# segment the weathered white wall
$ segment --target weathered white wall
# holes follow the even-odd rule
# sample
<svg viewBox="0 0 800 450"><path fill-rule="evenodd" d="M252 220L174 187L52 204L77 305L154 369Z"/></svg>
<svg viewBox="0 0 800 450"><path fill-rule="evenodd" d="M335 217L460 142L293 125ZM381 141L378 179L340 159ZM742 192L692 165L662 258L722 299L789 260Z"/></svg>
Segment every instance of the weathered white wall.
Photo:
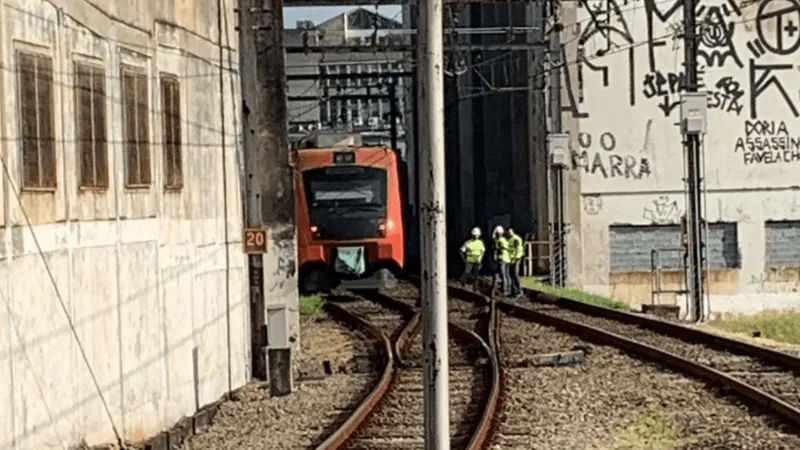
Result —
<svg viewBox="0 0 800 450"><path fill-rule="evenodd" d="M216 0L3 0L0 10L0 79L2 155L10 174L0 184L0 241L0 449L62 449L84 440L90 444L115 441L112 423L125 439L138 440L158 432L207 403L247 380L250 362L246 266L241 250L241 203L235 143L239 123L237 53L229 55L235 70L226 69L221 97ZM151 142L162 142L161 100L158 78L160 72L176 73L181 81L184 187L178 192L164 192L162 176L162 146L151 145L153 182L151 188L132 191L124 188L119 67L122 62L145 66L150 76ZM20 149L14 48L37 45L54 58L58 187L55 193L24 194L18 202ZM95 58L106 66L110 185L107 191L78 190L74 123L73 60ZM228 30L223 36L236 48L232 1L226 3ZM112 415L107 417L87 368L92 369ZM292 333L296 333L296 296L290 306ZM225 148L220 113L225 110ZM226 258L226 217L230 256ZM77 343L85 349L87 365ZM75 335L66 317L71 317Z"/></svg>
<svg viewBox="0 0 800 450"><path fill-rule="evenodd" d="M568 20L564 32L569 64L565 72L564 117L571 132L573 149L569 188L580 193L580 199L571 196L570 276L573 282L593 291L612 293L635 304L650 301L651 279L649 270L611 271L609 226L616 225L675 225L685 210L682 143L677 123L679 94L683 87L682 0L586 0L566 5ZM701 90L709 92L708 133L704 141L708 195L707 220L736 223L741 267L715 268L709 276L713 312L751 312L772 308L800 307L800 240L787 238L783 245L797 256L796 262L769 269L765 267L765 220L800 220L800 188L797 181L800 165L800 140L798 136L800 59L800 4L792 0L699 0ZM649 253L654 244L645 237L632 251ZM666 277L676 281L674 273Z"/></svg>

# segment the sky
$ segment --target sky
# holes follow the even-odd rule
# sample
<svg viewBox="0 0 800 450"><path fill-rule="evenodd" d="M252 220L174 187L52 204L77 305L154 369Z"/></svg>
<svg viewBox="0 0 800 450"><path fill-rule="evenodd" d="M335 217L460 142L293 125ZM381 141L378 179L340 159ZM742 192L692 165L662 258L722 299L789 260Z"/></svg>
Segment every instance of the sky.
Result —
<svg viewBox="0 0 800 450"><path fill-rule="evenodd" d="M302 20L310 20L317 24L338 14L357 8L354 6L349 7L299 7L295 8L287 7L284 10L284 26L287 28L294 28L297 21ZM378 13L384 16L398 20L403 18L399 15L401 7L398 5L385 5L379 7ZM374 11L374 5L366 8Z"/></svg>

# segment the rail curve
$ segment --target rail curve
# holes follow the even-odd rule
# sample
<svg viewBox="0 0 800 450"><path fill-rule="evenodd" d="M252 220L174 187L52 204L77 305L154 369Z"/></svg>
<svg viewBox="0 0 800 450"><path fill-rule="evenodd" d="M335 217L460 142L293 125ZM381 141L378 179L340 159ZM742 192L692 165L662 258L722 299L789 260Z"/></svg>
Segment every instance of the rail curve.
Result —
<svg viewBox="0 0 800 450"><path fill-rule="evenodd" d="M376 385L347 419L325 440L316 447L317 450L335 450L342 446L357 430L366 419L369 413L380 401L387 391L393 378L395 363L393 352L394 347L388 336L376 326L366 320L338 305L328 302L326 309L341 320L363 330L367 334L373 337L380 348L385 361L381 377ZM415 317L408 321L404 327L403 333L415 323L419 323L419 317Z"/></svg>
<svg viewBox="0 0 800 450"><path fill-rule="evenodd" d="M741 398L764 409L796 427L800 427L800 409L793 405L759 388L706 365L646 343L581 322L562 317L557 314L539 311L504 300L494 301L499 311L546 325L569 333L586 337L620 349L652 361L667 365L695 377L724 385ZM636 314L581 302L525 288L527 298L534 302L550 304L559 308L630 325L689 343L698 344L718 350L755 358L771 365L783 368L800 377L800 358L774 350L721 336L658 318ZM449 291L452 295L481 302L487 301L487 297L450 284Z"/></svg>
<svg viewBox="0 0 800 450"><path fill-rule="evenodd" d="M339 428L317 447L317 450L332 450L346 447L347 443L354 437L384 398L398 375L398 370L406 365L404 357L421 328L421 315L419 309L381 293L371 292L364 296L390 309L400 312L408 318L397 337L393 340L377 327L365 319L335 304L329 304L330 311L350 323L360 328L379 342L385 362L380 379L376 385ZM448 323L448 330L460 339L476 345L482 349L489 361L490 373L488 379L490 385L484 398L482 411L465 450L479 450L485 448L489 438L492 420L496 411L500 390L500 380L499 361L494 351L495 345L486 341L476 333L453 323Z"/></svg>
<svg viewBox="0 0 800 450"><path fill-rule="evenodd" d="M664 350L602 329L502 301L497 304L501 310L532 318L543 323L549 322L553 327L568 328L604 340L613 346L616 341L622 348L650 359L661 359L685 372L712 382L718 382L729 388L741 397L779 416L796 427L800 427L800 408L748 383L706 365ZM795 377L800 377L800 358L774 350L707 332L684 325L649 316L642 315L581 302L533 290L526 289L527 298L535 302L549 304L568 310L641 328L688 343L698 344L721 351L753 358L794 373Z"/></svg>

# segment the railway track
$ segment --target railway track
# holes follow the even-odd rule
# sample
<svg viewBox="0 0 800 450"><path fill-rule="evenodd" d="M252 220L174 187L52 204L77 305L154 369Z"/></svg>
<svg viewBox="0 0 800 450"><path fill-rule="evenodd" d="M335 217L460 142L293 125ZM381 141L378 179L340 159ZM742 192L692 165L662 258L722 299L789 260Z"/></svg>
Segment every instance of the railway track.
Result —
<svg viewBox="0 0 800 450"><path fill-rule="evenodd" d="M530 291L529 296L532 301L526 308L534 314L578 324L637 343L646 353L666 355L670 362L693 374L722 385L800 428L800 358L787 354L712 334L647 316L612 310L598 306L579 303Z"/></svg>
<svg viewBox="0 0 800 450"><path fill-rule="evenodd" d="M424 449L423 394L423 373L420 316L414 306L416 298L401 295L396 298L381 294L372 293L339 306L343 312L361 317L379 331L386 348L383 376L371 393L345 423L317 448L324 449L378 450L383 449ZM450 372L451 449L480 449L488 435L489 423L498 392L497 383L499 373L491 347L471 329L460 326L479 323L471 305L462 305L464 312L456 317L459 323L450 323Z"/></svg>
<svg viewBox="0 0 800 450"><path fill-rule="evenodd" d="M791 356L706 333L698 333L694 347L714 351L737 349L751 357L751 367L743 366L743 360L722 360L719 369L731 369L728 374L710 368L701 361L692 361L637 340L641 335L628 338L586 324L587 317L574 314L595 307L571 301L572 310L557 312L566 300L551 298L539 308L549 310L551 314L532 308L524 308L511 302L498 302L498 321L493 328L498 339L503 337L504 343L494 342L502 356L504 400L496 420L496 430L490 448L570 448L588 445L592 448L618 448L617 444L592 441L585 431L593 425L570 428L571 423L584 424L599 414L603 419L596 425L603 429L613 422L608 412L633 410L648 405L658 411L674 411L672 419L684 440L670 448L718 448L789 449L800 448L800 436L796 432L797 422L785 403L742 381L732 380L729 375L776 374L775 368L768 365L752 366L752 359L766 359L780 366L791 365ZM535 358L530 353L568 352L577 348L593 355L579 368L567 368L555 375L556 385L537 392L535 386L546 386L553 378L526 379L519 373L546 372L546 368L527 368ZM487 298L451 284L449 288L451 311L455 297L485 305ZM570 370L573 375L592 375L603 389L586 385L595 382L584 380L572 387L559 384ZM627 314L626 321L644 320L649 326L660 329L674 325L655 319ZM539 419L557 411L559 427L553 428ZM595 405L592 411L582 411L576 397ZM555 398L549 408L537 409L547 396ZM741 400L762 407L753 409L742 406ZM687 327L676 326L681 333L695 331ZM620 399L627 396L634 404L626 405ZM625 386L618 383L626 378L634 381ZM619 311L598 308L612 315ZM575 412L577 419L564 419ZM530 343L540 348L531 352ZM763 388L776 385L765 382ZM591 365L598 360L606 364ZM508 326L509 321L516 321L516 325ZM791 386L787 380L783 387Z"/></svg>
<svg viewBox="0 0 800 450"><path fill-rule="evenodd" d="M511 302L497 302L498 311L505 313L495 326L504 345L498 345L504 370L504 403L500 411L492 448L568 448L586 445L586 439L579 445L573 437L587 434L584 427L570 431L568 426L542 434L535 423L554 409L567 416L583 406L573 397L586 398L588 380L572 387L561 384L531 395L531 402L527 404L525 397L536 385L545 386L551 379L523 379L535 353L568 352L580 347L588 355L583 374L606 372L604 379L622 383L609 385L589 397L613 407L599 410L604 418L599 427L609 424L614 411L630 409L618 403L625 396L625 377L636 380L627 396L643 404L656 400L659 409L675 408L682 433L696 440L686 448L736 448L787 449L800 448L800 438L795 404L799 384L797 376L798 359L785 354L655 319L547 296L543 297L529 294L543 301L525 309ZM486 298L451 285L450 294L480 303L485 302ZM552 391L561 393L552 408L535 409ZM591 412L577 412L578 419L565 421L581 423L599 412L596 408ZM760 405L760 409L749 409L739 406L739 398ZM560 371L560 378L581 375L572 368ZM676 376L663 368L674 369L696 379ZM526 331L520 319L539 323ZM570 437L562 442L548 440L553 434ZM596 358L602 360L616 369L591 364ZM591 442L592 448L607 448L608 443ZM642 360L631 359L629 354L640 356ZM548 369L542 367L533 370L541 373ZM575 340L576 335L584 339L582 344ZM696 377L711 383L704 386ZM654 361L659 367L640 361ZM509 320L517 322L509 327ZM509 408L509 401L517 403Z"/></svg>

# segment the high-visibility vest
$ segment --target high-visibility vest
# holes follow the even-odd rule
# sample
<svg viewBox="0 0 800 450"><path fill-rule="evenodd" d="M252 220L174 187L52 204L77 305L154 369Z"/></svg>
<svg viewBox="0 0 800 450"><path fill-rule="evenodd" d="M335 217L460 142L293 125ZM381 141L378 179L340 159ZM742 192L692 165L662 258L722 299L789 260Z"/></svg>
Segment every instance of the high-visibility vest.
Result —
<svg viewBox="0 0 800 450"><path fill-rule="evenodd" d="M467 241L462 247L462 252L465 253L466 261L470 263L480 263L482 260L485 253L485 248L484 244L482 240L478 238L474 238Z"/></svg>
<svg viewBox="0 0 800 450"><path fill-rule="evenodd" d="M511 260L514 261L522 260L524 257L524 249L523 242L520 236L513 234L509 240L511 257Z"/></svg>
<svg viewBox="0 0 800 450"><path fill-rule="evenodd" d="M495 240L495 252L496 256L499 261L508 263L511 262L511 257L508 239L503 236L501 236Z"/></svg>

